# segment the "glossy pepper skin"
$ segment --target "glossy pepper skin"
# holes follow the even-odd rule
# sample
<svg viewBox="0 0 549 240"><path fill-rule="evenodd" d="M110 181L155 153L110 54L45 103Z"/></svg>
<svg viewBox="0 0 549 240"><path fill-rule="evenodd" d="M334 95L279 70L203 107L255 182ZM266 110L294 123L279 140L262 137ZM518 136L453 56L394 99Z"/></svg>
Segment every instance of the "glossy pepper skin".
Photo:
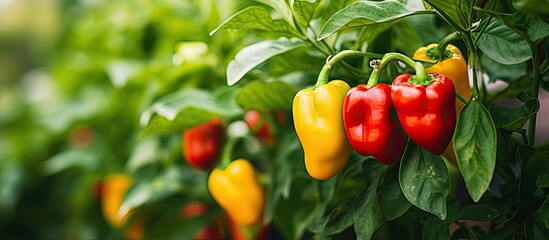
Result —
<svg viewBox="0 0 549 240"><path fill-rule="evenodd" d="M401 159L406 146L407 137L399 123L395 113L391 99L391 86L381 83L368 88L363 83L353 88L348 92L344 102L343 116L346 133L352 148L358 153L362 155L370 155L376 158L380 162L384 164L389 165Z"/></svg>
<svg viewBox="0 0 549 240"><path fill-rule="evenodd" d="M313 178L320 180L325 180L334 176L344 167L347 162L352 150L346 136L342 116L343 102L347 92L350 88L346 82L339 80L333 80L326 84L322 84L314 89L304 89L299 91L294 98L293 103L293 116L295 128L304 150L305 165L308 172Z"/></svg>
<svg viewBox="0 0 549 240"><path fill-rule="evenodd" d="M429 73L436 73L444 75L451 79L454 84L456 92L466 99L470 99L471 93L470 83L469 81L467 64L460 50L456 46L449 44L445 49L452 54L448 58L444 59L425 70ZM437 47L437 44L431 44L425 47L422 47L416 50L413 57L414 59L423 61L434 62L437 60L428 52ZM444 157L455 165L457 162L452 144L449 144L442 155ZM464 106L463 102L456 100L456 117Z"/></svg>
<svg viewBox="0 0 549 240"><path fill-rule="evenodd" d="M247 160L239 159L230 163L225 170L215 169L210 173L208 180L208 188L212 196L217 202L238 225L247 226L251 226L261 221L263 212L265 199L264 192L257 179L254 167Z"/></svg>
<svg viewBox="0 0 549 240"><path fill-rule="evenodd" d="M193 167L200 170L206 170L211 169L218 159L222 149L222 145L225 137L225 127L223 121L217 118L213 119L194 127L183 132L183 154L188 163Z"/></svg>
<svg viewBox="0 0 549 240"><path fill-rule="evenodd" d="M432 153L438 155L442 154L450 142L453 135L456 122L455 101L455 90L452 81L448 78L440 74L434 76L434 81L425 86L414 84L408 82L413 75L411 74L403 74L396 77L392 84L391 98L394 105L400 122L408 136L418 145Z"/></svg>

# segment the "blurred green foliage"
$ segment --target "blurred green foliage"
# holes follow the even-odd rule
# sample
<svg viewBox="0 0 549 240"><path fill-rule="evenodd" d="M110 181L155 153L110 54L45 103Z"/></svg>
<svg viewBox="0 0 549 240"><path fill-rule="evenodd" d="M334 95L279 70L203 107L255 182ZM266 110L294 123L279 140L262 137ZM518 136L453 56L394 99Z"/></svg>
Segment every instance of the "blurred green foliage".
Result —
<svg viewBox="0 0 549 240"><path fill-rule="evenodd" d="M111 231L101 216L99 200L93 197L94 186L109 173L125 172L136 176L142 187L153 179L169 177L189 182L204 182L206 175L189 168L181 159L181 136L176 135L139 138L140 116L158 97L183 89L194 88L213 90L225 85L224 67L234 52L233 47L239 46L234 34L226 33L210 38L209 31L230 14L243 6L238 1L122 0L118 1L2 0L0 7L0 238L41 238L98 239L119 238L121 233ZM211 202L205 184L184 184L190 189L181 189L178 184L153 197L152 201L170 196L171 208L181 207L189 199ZM168 191L184 192L176 197Z"/></svg>

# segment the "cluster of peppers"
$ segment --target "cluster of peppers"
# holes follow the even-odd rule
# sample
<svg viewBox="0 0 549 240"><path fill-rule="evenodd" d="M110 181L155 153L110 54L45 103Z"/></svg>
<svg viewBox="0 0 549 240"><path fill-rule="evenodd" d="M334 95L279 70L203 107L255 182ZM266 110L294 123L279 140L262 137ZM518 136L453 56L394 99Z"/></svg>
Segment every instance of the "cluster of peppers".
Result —
<svg viewBox="0 0 549 240"><path fill-rule="evenodd" d="M211 171L207 183L209 191L214 200L224 209L228 216L228 222L234 239L247 239L262 235L256 230L262 230L262 220L265 201L265 193L258 180L257 172L249 161L242 159L225 161L230 157L230 151L237 139L231 139L226 143L225 124L221 119L215 118L204 123L183 131L183 156L190 166L203 171ZM275 141L273 133L273 128L260 112L250 111L244 116L244 120L263 145L272 146ZM220 158L224 159L223 163L217 164ZM227 152L222 156L222 149Z"/></svg>
<svg viewBox="0 0 549 240"><path fill-rule="evenodd" d="M459 49L452 45L441 45L442 49L437 48L438 44L432 44L426 47L419 48L414 55L414 59L434 64L426 70L420 62L415 62L402 54L392 53L385 54L382 59L371 61L374 69L367 83L351 88L346 82L339 80L328 81L329 72L332 65L344 57L360 55L371 56L371 54L352 51L342 51L329 59L319 75L318 81L313 89L303 89L295 95L293 105L293 115L295 128L304 150L306 169L313 178L324 180L333 177L345 166L353 150L362 155L371 155L381 163L389 165L401 159L409 138L419 146L434 154L442 156L455 164L456 159L451 142L456 122L456 116L464 105L456 99L456 90L459 95L469 99L471 94L468 77L467 65ZM397 76L390 85L378 82L379 74L386 64L397 59L416 70L416 75L404 74Z"/></svg>

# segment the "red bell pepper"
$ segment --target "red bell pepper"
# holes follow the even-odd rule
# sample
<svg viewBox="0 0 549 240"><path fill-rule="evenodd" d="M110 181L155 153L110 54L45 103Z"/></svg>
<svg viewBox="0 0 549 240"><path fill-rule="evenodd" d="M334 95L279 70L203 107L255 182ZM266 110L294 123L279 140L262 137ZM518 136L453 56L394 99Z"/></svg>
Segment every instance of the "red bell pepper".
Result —
<svg viewBox="0 0 549 240"><path fill-rule="evenodd" d="M202 170L207 170L212 168L217 161L221 152L223 143L225 136L225 127L221 119L216 118L194 127L183 132L183 154L188 163L195 168Z"/></svg>
<svg viewBox="0 0 549 240"><path fill-rule="evenodd" d="M261 143L267 146L272 146L275 142L274 132L272 124L268 119L265 119L265 116L258 111L254 110L247 112L244 116L244 120L249 127L251 131L255 134Z"/></svg>
<svg viewBox="0 0 549 240"><path fill-rule="evenodd" d="M343 116L346 134L349 141L353 149L358 153L362 155L370 155L376 158L380 162L384 164L389 165L397 161L401 158L406 146L407 137L399 123L394 111L393 105L391 101L391 86L381 83L368 88L365 84L358 85L349 91L344 101Z"/></svg>
<svg viewBox="0 0 549 240"><path fill-rule="evenodd" d="M411 74L403 74L396 77L392 84L391 98L396 110L399 120L408 136L418 145L432 153L438 155L442 154L451 140L453 135L456 122L455 101L455 89L452 81L444 75L436 74L427 77L428 80L420 81L416 81L416 77Z"/></svg>

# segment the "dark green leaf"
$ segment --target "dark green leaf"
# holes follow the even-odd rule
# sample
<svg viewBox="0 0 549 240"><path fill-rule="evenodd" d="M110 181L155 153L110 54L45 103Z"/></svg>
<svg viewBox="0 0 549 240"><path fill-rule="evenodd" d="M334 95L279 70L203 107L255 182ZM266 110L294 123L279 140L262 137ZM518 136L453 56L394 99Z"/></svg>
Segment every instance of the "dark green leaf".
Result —
<svg viewBox="0 0 549 240"><path fill-rule="evenodd" d="M518 149L520 167L519 184L519 203L524 203L530 200L533 196L536 190L536 184L535 186L536 176L535 169L532 169L532 164L534 160L533 157L536 153L536 149L529 145L519 145L517 151Z"/></svg>
<svg viewBox="0 0 549 240"><path fill-rule="evenodd" d="M519 186L519 202L524 203L531 199L534 195L537 189L536 182L539 176L548 172L549 170L549 161L547 161L547 156L549 156L549 144L547 143L542 145L535 148L529 145L522 145L518 146L519 160L520 165Z"/></svg>
<svg viewBox="0 0 549 240"><path fill-rule="evenodd" d="M237 95L236 99L239 105L246 110L274 111L283 110L289 110L291 107L293 98L296 92L293 86L287 83L279 81L266 83L258 80L250 83L241 88L241 89Z"/></svg>
<svg viewBox="0 0 549 240"><path fill-rule="evenodd" d="M536 185L541 188L549 188L549 174L543 174L538 176L536 181Z"/></svg>
<svg viewBox="0 0 549 240"><path fill-rule="evenodd" d="M458 162L458 166L461 172L470 195L475 202L478 202L484 193L488 188L492 179L496 161L497 133L491 117L488 111L477 101L469 101L462 110L458 118L453 139L453 144Z"/></svg>
<svg viewBox="0 0 549 240"><path fill-rule="evenodd" d="M411 203L407 200L401 189L399 184L398 177L399 168L397 164L390 167L383 177L380 184L377 189L381 208L386 219L390 221L394 220L402 215L411 207Z"/></svg>
<svg viewBox="0 0 549 240"><path fill-rule="evenodd" d="M449 223L446 223L436 218L433 217L428 220L427 221L424 226L422 232L422 239L425 240L435 240L450 239L450 232Z"/></svg>
<svg viewBox="0 0 549 240"><path fill-rule="evenodd" d="M389 22L397 20L407 16L422 14L432 14L433 11L422 9L413 8L405 5L398 1L393 0L392 0L378 2L374 1L361 1L354 3L343 9L335 13L323 26L318 36L318 40L321 40L329 36L335 32L351 28L360 27L376 24Z"/></svg>
<svg viewBox="0 0 549 240"><path fill-rule="evenodd" d="M494 104L490 104L490 112L494 120L494 124L499 128L509 131L520 131L531 116L533 116L539 109L539 102L536 98L532 98L527 95L523 105L519 107L511 109L501 106ZM522 95L526 95L523 91Z"/></svg>
<svg viewBox="0 0 549 240"><path fill-rule="evenodd" d="M488 25L478 41L478 47L485 54L492 59L503 64L516 64L521 63L531 58L531 53L529 45L522 37L507 26L503 24L497 19L493 19Z"/></svg>
<svg viewBox="0 0 549 240"><path fill-rule="evenodd" d="M412 204L423 210L433 214L442 220L446 218L447 211L446 198L450 190L450 181L448 171L444 162L440 156L436 156L421 148L411 141L409 141L400 165L399 176L400 185L403 193Z"/></svg>
<svg viewBox="0 0 549 240"><path fill-rule="evenodd" d="M349 200L343 202L339 204L326 216L322 219L317 221L313 224L309 230L327 235L337 234L341 232L349 227L353 224L353 213L352 208L348 207L353 203Z"/></svg>
<svg viewBox="0 0 549 240"><path fill-rule="evenodd" d="M210 36L214 35L216 32L224 30L234 30L243 33L253 30L258 30L278 33L283 35L292 36L296 35L295 31L288 23L281 19L273 19L270 12L265 9L261 7L255 6L251 6L240 11L231 16L230 18L220 25L215 29L210 32Z"/></svg>
<svg viewBox="0 0 549 240"><path fill-rule="evenodd" d="M526 64L525 62L517 64L509 65L502 64L489 58L486 54L481 54L481 61L483 69L488 73L491 82L495 82L497 80L502 80L508 82L512 82L518 80L518 77L526 74Z"/></svg>
<svg viewBox="0 0 549 240"><path fill-rule="evenodd" d="M400 21L390 28L394 31L394 36L392 43L394 47L398 49L404 53L409 55L413 55L416 49L422 46L422 42L419 36L417 31L408 23L404 21Z"/></svg>
<svg viewBox="0 0 549 240"><path fill-rule="evenodd" d="M540 40L543 40L549 36L549 24L548 24L540 19L539 18L529 17L527 21L526 22L526 31L528 36L531 41L536 42Z"/></svg>
<svg viewBox="0 0 549 240"><path fill-rule="evenodd" d="M500 213L499 212L498 210L490 206L483 204L476 204L472 205L467 205L459 210L456 214L454 218L456 219L454 220L470 220L482 222L492 220L498 217Z"/></svg>
<svg viewBox="0 0 549 240"><path fill-rule="evenodd" d="M178 132L191 127L215 117L219 117L230 113L231 109L224 108L218 104L214 97L209 92L196 89L189 89L167 95L159 99L148 109L142 113L141 118L142 125L146 125L140 136L145 136L159 133L164 134Z"/></svg>
<svg viewBox="0 0 549 240"><path fill-rule="evenodd" d="M483 236L482 240L498 240L513 239L512 237L517 227L518 226L510 226L508 227L507 227L490 231L487 235Z"/></svg>
<svg viewBox="0 0 549 240"><path fill-rule="evenodd" d="M545 227L545 228L549 230L549 195L546 195L546 198L544 202L540 208L539 212L539 216L543 223Z"/></svg>
<svg viewBox="0 0 549 240"><path fill-rule="evenodd" d="M358 239L370 239L375 231L377 226L380 222L381 214L378 205L376 195L376 187L377 183L373 183L360 192L355 198L353 204L353 213L354 229Z"/></svg>
<svg viewBox="0 0 549 240"><path fill-rule="evenodd" d="M475 1L473 0L423 0L435 9L454 27L458 27L457 31L463 31L471 28L472 22L472 17L473 9Z"/></svg>
<svg viewBox="0 0 549 240"><path fill-rule="evenodd" d="M294 15L300 28L304 30L309 26L309 21L313 18L316 8L320 1L321 0L294 0L292 8L293 8Z"/></svg>
<svg viewBox="0 0 549 240"><path fill-rule="evenodd" d="M526 12L530 13L543 20L547 22L549 22L549 17L547 13L549 12L548 6L546 0L513 0L513 6L517 9Z"/></svg>
<svg viewBox="0 0 549 240"><path fill-rule="evenodd" d="M303 178L297 178L292 183L289 199L280 199L280 201L275 212L277 221L276 222L278 228L284 237L284 239L301 239L303 234L320 215L320 209L318 206L315 193L316 192L314 184L310 181Z"/></svg>
<svg viewBox="0 0 549 240"><path fill-rule="evenodd" d="M268 199L265 214L265 218L268 223L274 218L276 208L280 198L287 199L289 198L292 182L294 175L287 173L294 171L291 164L288 163L288 159L291 159L292 154L301 150L298 138L294 130L291 133L286 135L282 138L275 158L271 174L271 183L268 189Z"/></svg>
<svg viewBox="0 0 549 240"><path fill-rule="evenodd" d="M230 61L227 67L227 84L231 86L238 82L243 76L255 67L273 57L286 52L306 46L302 40L281 38L276 40L267 40L256 43L241 49L236 55L234 60Z"/></svg>
<svg viewBox="0 0 549 240"><path fill-rule="evenodd" d="M524 226L525 239L549 239L549 231L544 224L543 220L540 217L540 212L536 211L527 217Z"/></svg>

